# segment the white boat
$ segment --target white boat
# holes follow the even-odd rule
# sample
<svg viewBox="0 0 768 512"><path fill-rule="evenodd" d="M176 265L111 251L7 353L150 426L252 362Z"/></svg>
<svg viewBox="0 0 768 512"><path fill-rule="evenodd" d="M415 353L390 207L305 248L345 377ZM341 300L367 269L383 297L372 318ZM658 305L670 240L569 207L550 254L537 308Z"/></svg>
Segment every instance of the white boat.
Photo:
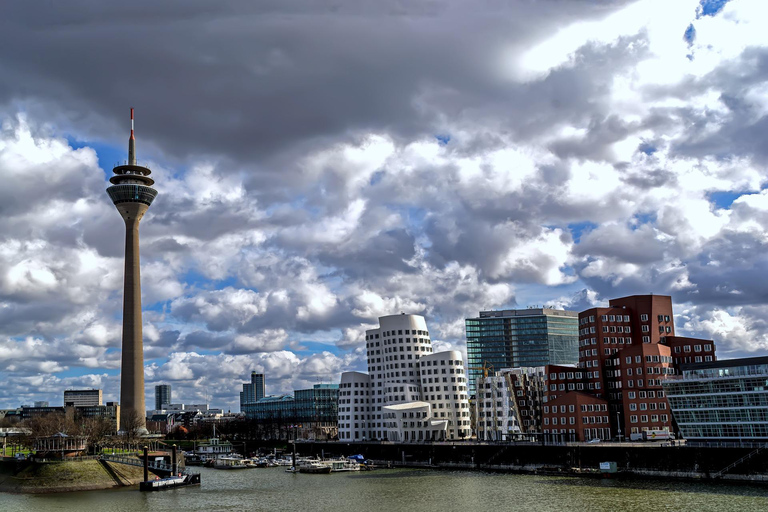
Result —
<svg viewBox="0 0 768 512"><path fill-rule="evenodd" d="M252 466L248 466L242 458L230 457L218 457L214 463L213 467L216 469L247 469Z"/></svg>
<svg viewBox="0 0 768 512"><path fill-rule="evenodd" d="M349 459L344 460L334 460L330 461L331 468L331 472L339 472L360 471L360 464L356 461Z"/></svg>
<svg viewBox="0 0 768 512"><path fill-rule="evenodd" d="M216 458L223 456L229 456L234 453L233 445L226 441L221 441L216 435L215 425L214 424L213 437L209 438L208 442L197 445L194 451L195 455L199 456L202 460L206 460Z"/></svg>
<svg viewBox="0 0 768 512"><path fill-rule="evenodd" d="M323 462L310 462L298 467L298 473L319 474L331 474L332 469L329 463Z"/></svg>

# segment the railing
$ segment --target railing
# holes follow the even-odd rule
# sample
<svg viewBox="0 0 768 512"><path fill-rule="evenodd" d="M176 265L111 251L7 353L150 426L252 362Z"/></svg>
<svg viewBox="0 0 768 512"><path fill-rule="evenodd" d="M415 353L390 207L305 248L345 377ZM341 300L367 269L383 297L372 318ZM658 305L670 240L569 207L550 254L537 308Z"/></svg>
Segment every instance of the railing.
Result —
<svg viewBox="0 0 768 512"><path fill-rule="evenodd" d="M133 466L143 467L144 463L142 459L135 457L116 455L102 455L99 460ZM148 461L148 469L157 471L161 471L171 473L174 469L171 464L168 464L164 462L156 461ZM177 466L176 471L184 474L193 474L185 468L181 468Z"/></svg>
<svg viewBox="0 0 768 512"><path fill-rule="evenodd" d="M723 476L727 472L739 465L755 456L765 448L765 444L757 448L746 455L722 469L718 471L711 476L714 478L719 478Z"/></svg>

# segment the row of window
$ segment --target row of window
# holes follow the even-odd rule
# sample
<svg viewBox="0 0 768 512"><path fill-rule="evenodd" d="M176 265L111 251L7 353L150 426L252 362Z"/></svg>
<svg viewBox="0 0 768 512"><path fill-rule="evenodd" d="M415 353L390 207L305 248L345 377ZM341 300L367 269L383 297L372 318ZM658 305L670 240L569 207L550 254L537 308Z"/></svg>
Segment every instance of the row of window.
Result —
<svg viewBox="0 0 768 512"><path fill-rule="evenodd" d="M581 404L580 407L581 412L594 412L607 411L607 404ZM567 412L571 413L575 413L575 405L572 404L568 405L561 405L559 406L555 405L551 406L551 413L558 413L558 406L560 413L566 413L566 406L567 408ZM544 412L545 414L550 412L550 406L544 406Z"/></svg>
<svg viewBox="0 0 768 512"><path fill-rule="evenodd" d="M663 414L661 415L650 415L650 423L659 423L659 421L666 424L669 420L668 414ZM639 415L639 423L649 423L649 415ZM630 415L630 423L638 423L638 415Z"/></svg>

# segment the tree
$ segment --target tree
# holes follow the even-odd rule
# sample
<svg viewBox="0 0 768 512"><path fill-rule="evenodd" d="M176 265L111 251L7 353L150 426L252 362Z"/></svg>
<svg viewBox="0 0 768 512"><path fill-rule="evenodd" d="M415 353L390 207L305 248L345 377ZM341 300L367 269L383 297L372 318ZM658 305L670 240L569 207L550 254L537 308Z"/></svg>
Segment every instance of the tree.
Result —
<svg viewBox="0 0 768 512"><path fill-rule="evenodd" d="M124 438L128 445L133 445L144 429L144 418L135 410L131 410L124 416L124 420L119 429L122 431Z"/></svg>
<svg viewBox="0 0 768 512"><path fill-rule="evenodd" d="M94 417L92 418L85 418L80 425L80 435L85 436L88 444L88 449L89 453L97 454L105 443L109 436L115 433L114 423L110 419L103 417Z"/></svg>
<svg viewBox="0 0 768 512"><path fill-rule="evenodd" d="M68 435L75 434L77 430L72 420L62 413L52 412L47 414L33 417L22 422L20 426L25 430L25 434L20 438L20 443L30 449L34 447L36 439L50 437L56 434L61 433Z"/></svg>

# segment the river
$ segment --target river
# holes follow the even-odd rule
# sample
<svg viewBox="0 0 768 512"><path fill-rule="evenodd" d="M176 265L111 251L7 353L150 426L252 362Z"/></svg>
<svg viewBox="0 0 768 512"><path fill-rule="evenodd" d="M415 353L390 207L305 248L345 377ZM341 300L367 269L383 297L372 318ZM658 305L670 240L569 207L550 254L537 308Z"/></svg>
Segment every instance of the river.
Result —
<svg viewBox="0 0 768 512"><path fill-rule="evenodd" d="M280 468L272 468L225 471L201 468L202 486L149 493L131 489L38 495L0 494L0 509L4 512L30 511L41 512L50 510L63 511L133 512L150 511L300 511L304 512L401 511L452 511L483 512L512 510L561 512L566 511L590 512L597 511L730 511L747 512L768 510L768 487L680 482L639 481L635 482L563 477L546 477L462 471L416 470L403 469L321 475L287 474Z"/></svg>

